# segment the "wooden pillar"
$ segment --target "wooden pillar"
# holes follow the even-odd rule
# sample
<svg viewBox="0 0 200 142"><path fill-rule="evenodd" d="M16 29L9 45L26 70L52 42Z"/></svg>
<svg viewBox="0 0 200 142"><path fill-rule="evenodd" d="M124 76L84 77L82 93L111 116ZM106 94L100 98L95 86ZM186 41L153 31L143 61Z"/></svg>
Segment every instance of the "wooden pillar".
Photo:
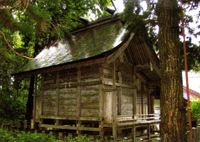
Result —
<svg viewBox="0 0 200 142"><path fill-rule="evenodd" d="M113 133L114 141L116 142L117 140L117 127L116 129L117 125L117 102L116 104L117 100L117 96L116 85L116 69L115 62L114 60L113 66L113 70L112 74L113 80L113 91L114 89L112 99L112 105L113 119Z"/></svg>
<svg viewBox="0 0 200 142"><path fill-rule="evenodd" d="M81 86L77 86L77 110L78 108L77 114L77 118L78 122L77 127L77 133L79 137L81 134L81 130L79 130L79 127L81 127L81 119L80 121L81 113ZM80 84L81 80L81 68L78 68L77 71L77 82L79 82Z"/></svg>
<svg viewBox="0 0 200 142"><path fill-rule="evenodd" d="M120 90L118 96L118 115L121 115L121 103L122 89L122 85L121 87L122 83L122 77L121 72L118 72L119 80Z"/></svg>
<svg viewBox="0 0 200 142"><path fill-rule="evenodd" d="M37 75L35 75L35 86L33 98L33 119L35 122L36 118L36 103L37 89Z"/></svg>
<svg viewBox="0 0 200 142"><path fill-rule="evenodd" d="M142 82L140 82L140 86L141 100L141 106L142 112L140 113L144 114L144 83Z"/></svg>
<svg viewBox="0 0 200 142"><path fill-rule="evenodd" d="M59 113L59 101L60 103L59 98L60 100L59 91L59 78L60 74L59 76L59 70L56 75L56 114L58 117Z"/></svg>
<svg viewBox="0 0 200 142"><path fill-rule="evenodd" d="M143 108L144 110L143 111L145 115L147 114L148 114L148 95L147 97L148 92L147 89L146 84L143 84L144 91L143 98L143 103L144 107ZM144 100L145 100L146 101L144 101ZM144 103L145 102L145 105ZM146 105L146 103L147 103L147 104ZM147 116L147 117L148 117L149 116ZM146 116L145 116L145 117L146 117Z"/></svg>
<svg viewBox="0 0 200 142"><path fill-rule="evenodd" d="M139 79L137 79L137 88L136 91L137 91L137 96L139 96L141 98L141 104L139 104L139 106L137 105L137 102L136 105L137 105L137 110L136 110L136 114L139 114L140 115L141 114L140 109L142 105L142 98L141 98L141 81ZM137 101L138 97L137 98L136 100ZM140 107L139 107L140 106Z"/></svg>
<svg viewBox="0 0 200 142"><path fill-rule="evenodd" d="M154 102L155 96L152 95L151 98L151 104L152 108L151 109L151 113L154 114Z"/></svg>
<svg viewBox="0 0 200 142"><path fill-rule="evenodd" d="M41 114L42 115L43 115L43 111L44 97L44 76L42 74L41 86L42 90L41 91L41 106L40 104L41 108L41 112L40 110ZM41 121L41 125L43 122L43 118Z"/></svg>
<svg viewBox="0 0 200 142"><path fill-rule="evenodd" d="M147 96L148 110L148 114L151 114L151 101L150 92L149 88L147 88L148 92L147 90Z"/></svg>
<svg viewBox="0 0 200 142"><path fill-rule="evenodd" d="M135 116L137 112L137 89L138 88L134 89L133 103L133 116L135 119ZM136 81L136 77L137 76L133 75L133 86L136 86L137 85Z"/></svg>
<svg viewBox="0 0 200 142"><path fill-rule="evenodd" d="M103 93L103 85L102 82L99 86L99 114L100 122L99 126L101 129L100 133L101 139L103 142L104 140L104 136L103 121L103 117L104 111L103 113L104 108L102 107L104 106L103 103L104 98L103 100L104 93L103 95L104 91ZM100 66L99 70L100 78L99 77L100 81L103 81L103 66Z"/></svg>
<svg viewBox="0 0 200 142"><path fill-rule="evenodd" d="M59 87L59 80L60 72L58 71L56 75L56 116L59 116L59 106L60 100ZM59 125L59 120L57 119L55 123L55 125Z"/></svg>
<svg viewBox="0 0 200 142"><path fill-rule="evenodd" d="M132 129L132 142L136 142L136 128L133 124Z"/></svg>
<svg viewBox="0 0 200 142"><path fill-rule="evenodd" d="M149 123L147 126L147 136L149 142L151 138L150 125Z"/></svg>

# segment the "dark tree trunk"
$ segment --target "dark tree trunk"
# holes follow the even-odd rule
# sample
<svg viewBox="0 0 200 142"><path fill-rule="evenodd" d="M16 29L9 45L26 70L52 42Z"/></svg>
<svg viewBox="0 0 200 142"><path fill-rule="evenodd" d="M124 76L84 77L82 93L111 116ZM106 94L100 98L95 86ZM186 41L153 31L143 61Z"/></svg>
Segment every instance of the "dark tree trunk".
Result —
<svg viewBox="0 0 200 142"><path fill-rule="evenodd" d="M159 27L159 43L158 43L160 58L161 80L161 136L163 142L182 142L186 141L185 132L186 125L185 120L185 111L184 109L185 105L183 97L182 77L181 62L180 50L179 41L179 15L180 9L178 8L178 4L177 0L158 0L157 8L157 12Z"/></svg>
<svg viewBox="0 0 200 142"><path fill-rule="evenodd" d="M34 93L34 80L35 76L32 75L30 80L29 93L28 97L28 101L26 105L26 118L27 120L31 120L32 119L33 107L33 96L32 96ZM34 51L34 58L39 52L40 46L38 45L38 41L36 41Z"/></svg>
<svg viewBox="0 0 200 142"><path fill-rule="evenodd" d="M29 91L28 100L26 107L26 120L29 120L29 122L32 118L33 104L33 96L32 96L34 92L34 76L31 76L30 83Z"/></svg>

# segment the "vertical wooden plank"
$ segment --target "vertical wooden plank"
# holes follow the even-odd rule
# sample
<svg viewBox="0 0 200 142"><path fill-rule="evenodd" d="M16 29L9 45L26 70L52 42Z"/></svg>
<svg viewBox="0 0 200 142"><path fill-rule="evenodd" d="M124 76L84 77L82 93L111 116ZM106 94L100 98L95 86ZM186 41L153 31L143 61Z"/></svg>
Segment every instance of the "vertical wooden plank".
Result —
<svg viewBox="0 0 200 142"><path fill-rule="evenodd" d="M132 129L132 142L136 142L136 128L133 124Z"/></svg>
<svg viewBox="0 0 200 142"><path fill-rule="evenodd" d="M33 118L35 122L36 119L36 102L37 88L37 76L39 75L35 75L35 84L34 93L33 102L34 100L33 105Z"/></svg>
<svg viewBox="0 0 200 142"><path fill-rule="evenodd" d="M101 129L100 133L101 139L103 142L104 140L104 135L103 122L104 124L103 119L103 113L104 115L103 109L104 111L103 105L104 107L103 102L104 98L102 97L104 96L103 92L104 94L103 89L103 84L102 82L99 86L99 115L101 122L100 120L99 126ZM103 81L103 68L105 67L101 66L100 65L99 71L100 77L100 81Z"/></svg>
<svg viewBox="0 0 200 142"><path fill-rule="evenodd" d="M150 98L151 100L150 95L150 91L148 87L147 90L147 96L148 110L148 114L151 114L151 103Z"/></svg>
<svg viewBox="0 0 200 142"><path fill-rule="evenodd" d="M154 110L154 101L155 97L153 96L151 96L151 101L152 109L151 107L151 112L153 115L155 111Z"/></svg>
<svg viewBox="0 0 200 142"><path fill-rule="evenodd" d="M140 84L141 87L140 91L142 91L141 94L141 113L144 114L144 85L142 81Z"/></svg>
<svg viewBox="0 0 200 142"><path fill-rule="evenodd" d="M137 96L139 96L141 99L141 94L137 93L140 91L141 91L141 86L140 85L141 81L138 79L136 80L137 88L136 87ZM141 110L140 112L141 108L141 104L137 104L136 102L136 114L140 115L141 114ZM137 97L137 98L138 98L139 97Z"/></svg>
<svg viewBox="0 0 200 142"><path fill-rule="evenodd" d="M79 127L81 127L81 123L80 119L81 113L81 86L77 86L77 110L78 108L77 113L77 117L78 121L77 128L77 133L79 137L81 134L81 130L79 130ZM81 82L81 68L77 68L77 82Z"/></svg>
<svg viewBox="0 0 200 142"><path fill-rule="evenodd" d="M59 70L56 75L56 114L58 117L59 113L59 104L60 100L59 91L59 77L60 75Z"/></svg>
<svg viewBox="0 0 200 142"><path fill-rule="evenodd" d="M137 114L136 110L137 112L137 89L134 89L133 102L133 115L134 119L136 114ZM138 85L136 83L136 77L137 76L133 75L133 86L134 86Z"/></svg>
<svg viewBox="0 0 200 142"><path fill-rule="evenodd" d="M44 88L43 90L44 86L44 76L42 74L41 87L41 112L40 110L42 116L43 114L43 106L44 102L43 104L44 100Z"/></svg>
<svg viewBox="0 0 200 142"><path fill-rule="evenodd" d="M148 134L147 138L148 136L148 140L149 142L151 138L150 125L151 124L147 124L147 136Z"/></svg>
<svg viewBox="0 0 200 142"><path fill-rule="evenodd" d="M121 85L122 83L122 77L121 72L118 72L119 79L120 89L118 97L118 115L121 115L121 103L122 89Z"/></svg>
<svg viewBox="0 0 200 142"><path fill-rule="evenodd" d="M103 84L100 84L99 87L99 115L101 121L103 117ZM103 67L101 66L99 67L100 81L104 80L103 79Z"/></svg>
<svg viewBox="0 0 200 142"><path fill-rule="evenodd" d="M117 92L118 91L113 91L113 94L112 99L113 97L112 101L113 99L112 104L113 119L113 133L114 141L116 142L117 140L117 127L116 129L117 125L117 103L116 105L117 99ZM113 77L113 89L115 90L116 88L116 71L115 60L113 63L113 73L112 71Z"/></svg>

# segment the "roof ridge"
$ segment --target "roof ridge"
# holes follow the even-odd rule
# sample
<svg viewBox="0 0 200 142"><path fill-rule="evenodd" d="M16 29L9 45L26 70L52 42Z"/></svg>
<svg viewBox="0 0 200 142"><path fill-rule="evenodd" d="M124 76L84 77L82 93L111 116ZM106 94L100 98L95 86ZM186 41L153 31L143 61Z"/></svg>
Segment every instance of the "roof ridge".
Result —
<svg viewBox="0 0 200 142"><path fill-rule="evenodd" d="M113 18L113 16L109 16L97 19L97 20L92 21L87 24L83 24L79 26L75 29L71 31L72 34L80 32L84 30L85 30L96 27L100 25L108 23L113 21L120 20L119 15L115 15Z"/></svg>
<svg viewBox="0 0 200 142"><path fill-rule="evenodd" d="M200 93L194 90L189 88L189 90L193 93L195 94L193 95L199 95L200 97ZM188 89L184 86L183 87L185 90Z"/></svg>

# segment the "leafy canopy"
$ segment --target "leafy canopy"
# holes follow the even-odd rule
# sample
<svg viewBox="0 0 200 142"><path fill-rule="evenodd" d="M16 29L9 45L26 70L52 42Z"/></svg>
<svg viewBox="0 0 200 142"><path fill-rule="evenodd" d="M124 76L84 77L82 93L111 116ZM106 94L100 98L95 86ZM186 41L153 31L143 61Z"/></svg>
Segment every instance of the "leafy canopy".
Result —
<svg viewBox="0 0 200 142"><path fill-rule="evenodd" d="M159 52L158 45L158 33L157 35L158 27L158 20L156 14L159 11L156 9L157 1L155 0L124 0L125 4L125 10L124 14L123 19L128 25L128 29L142 37L148 45L152 47ZM198 11L199 0L184 0L183 3L185 8L184 9L184 20L186 27L190 34L186 34L186 39L188 39L186 43L187 48L188 68L190 70L192 69L198 71L200 70L200 45L197 45L191 42L191 40L192 36L196 36L200 35L200 32L197 32L190 27L188 23L194 22L193 17L185 14L186 9L187 10L194 10L196 9ZM179 47L182 51L182 68L184 71L184 64L183 43L180 41ZM144 10L142 5L140 3L145 1L148 9ZM181 26L181 9L179 5L179 17L180 23L179 23ZM181 28L180 26L179 30L180 38L182 35ZM198 18L200 15L200 10L198 13ZM200 24L198 27L200 28Z"/></svg>

